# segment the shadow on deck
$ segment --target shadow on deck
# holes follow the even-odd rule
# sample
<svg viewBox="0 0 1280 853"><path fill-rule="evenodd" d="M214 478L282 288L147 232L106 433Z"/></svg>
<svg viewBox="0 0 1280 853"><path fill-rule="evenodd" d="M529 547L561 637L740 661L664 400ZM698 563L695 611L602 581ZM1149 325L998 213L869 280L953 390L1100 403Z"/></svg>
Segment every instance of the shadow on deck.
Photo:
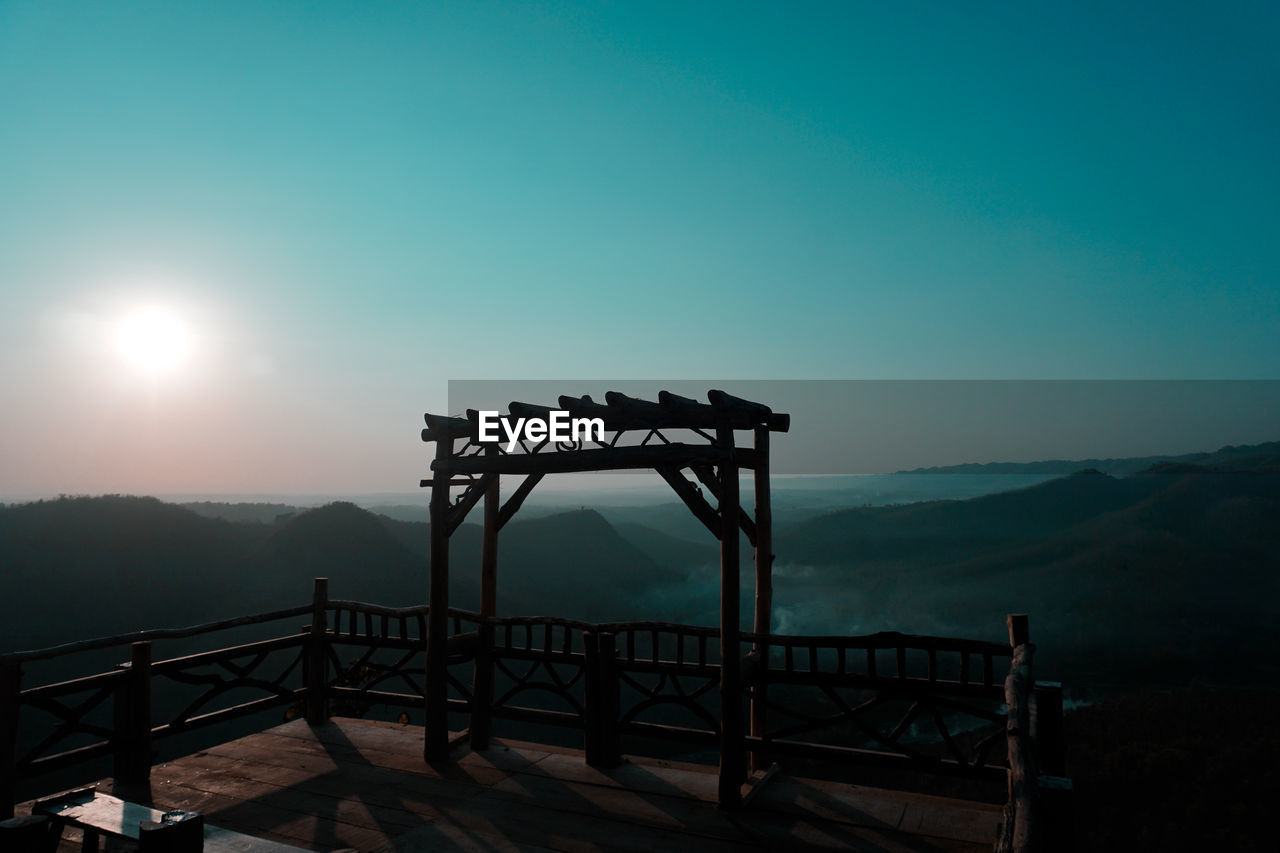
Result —
<svg viewBox="0 0 1280 853"><path fill-rule="evenodd" d="M635 757L610 770L587 767L579 750L497 740L483 753L458 745L450 761L428 764L421 759L421 728L339 717L314 728L301 719L153 767L151 796L156 808L196 810L220 826L315 850L405 851L446 850L492 851L792 850L939 851L990 850L1000 822L999 806L779 775L770 780L741 812L731 813L716 808L717 774L711 767ZM75 850L68 835L61 849Z"/></svg>

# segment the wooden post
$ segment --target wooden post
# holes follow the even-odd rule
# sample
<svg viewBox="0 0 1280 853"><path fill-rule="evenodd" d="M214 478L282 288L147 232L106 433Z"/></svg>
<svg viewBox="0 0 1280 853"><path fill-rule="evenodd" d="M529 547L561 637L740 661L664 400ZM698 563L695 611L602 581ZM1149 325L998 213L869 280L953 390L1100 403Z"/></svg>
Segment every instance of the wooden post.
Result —
<svg viewBox="0 0 1280 853"><path fill-rule="evenodd" d="M755 570L755 587L754 632L758 634L769 634L771 629L772 589L772 523L769 458L770 433L767 426L757 426L754 431L755 445L758 459L754 474L754 489L756 536L754 560ZM758 642L754 650L759 662L756 692L750 708L750 732L753 737L763 738L766 731L766 706L769 648L767 643ZM752 769L761 771L769 762L763 751L752 752Z"/></svg>
<svg viewBox="0 0 1280 853"><path fill-rule="evenodd" d="M1027 614L1008 614L1006 620L1011 648L1016 648L1020 645L1030 642L1029 635L1029 623Z"/></svg>
<svg viewBox="0 0 1280 853"><path fill-rule="evenodd" d="M1008 774L1007 795L1001 836L994 847L998 853L1023 853L1037 849L1036 818L1038 793L1035 767L1034 742L1031 736L1031 704L1034 688L1032 665L1034 647L1030 642L1027 614L1009 614L1006 619L1012 651L1010 671L1005 682L1007 751L1008 755Z"/></svg>
<svg viewBox="0 0 1280 853"><path fill-rule="evenodd" d="M725 420L717 427L717 445L728 453L719 467L720 483L719 511L721 524L720 550L721 588L720 623L720 683L721 717L720 770L718 791L719 807L726 809L736 808L741 803L741 786L747 777L744 750L744 724L741 691L741 651L739 647L740 622L739 531L740 492L737 465L733 455L734 431Z"/></svg>
<svg viewBox="0 0 1280 853"><path fill-rule="evenodd" d="M584 654L584 701L583 708L584 740L584 754L586 763L593 767L599 767L604 765L601 750L601 737L602 733L601 718L602 714L601 700L598 633L585 629L582 634Z"/></svg>
<svg viewBox="0 0 1280 853"><path fill-rule="evenodd" d="M304 677L305 695L305 712L308 723L312 725L321 725L328 720L327 686L328 672L326 629L328 596L327 591L327 578L314 578L313 601L311 623L307 639L306 664Z"/></svg>
<svg viewBox="0 0 1280 853"><path fill-rule="evenodd" d="M597 635L599 681L598 685L600 736L599 740L601 767L617 767L622 761L619 724L620 704L620 681L617 662L616 635L610 632L602 632Z"/></svg>
<svg viewBox="0 0 1280 853"><path fill-rule="evenodd" d="M616 635L608 632L584 631L585 680L584 687L584 749L586 761L590 766L601 768L614 767L621 763L619 720L619 704L620 682L617 665Z"/></svg>
<svg viewBox="0 0 1280 853"><path fill-rule="evenodd" d="M151 644L148 640L131 644L131 659L127 666L127 675L114 695L114 745L113 776L117 785L146 785L149 781L151 757Z"/></svg>
<svg viewBox="0 0 1280 853"><path fill-rule="evenodd" d="M488 749L492 728L492 709L494 682L492 655L494 631L491 619L496 616L497 556L500 503L500 475L494 475L484 495L484 521L481 560L481 597L480 614L483 619L478 629L478 644L474 663L470 735L470 748L478 751ZM498 447L491 445L486 448L486 455L496 455Z"/></svg>
<svg viewBox="0 0 1280 853"><path fill-rule="evenodd" d="M16 794L17 772L17 735L19 711L21 700L21 667L18 663L0 662L0 820L6 820L13 817L13 808Z"/></svg>
<svg viewBox="0 0 1280 853"><path fill-rule="evenodd" d="M443 464L434 468L430 501L430 592L426 644L424 757L427 762L446 758L449 752L448 708L447 699L449 576L449 533L447 525L451 471L447 470L447 461L452 454L453 439L443 433L436 438L435 462Z"/></svg>

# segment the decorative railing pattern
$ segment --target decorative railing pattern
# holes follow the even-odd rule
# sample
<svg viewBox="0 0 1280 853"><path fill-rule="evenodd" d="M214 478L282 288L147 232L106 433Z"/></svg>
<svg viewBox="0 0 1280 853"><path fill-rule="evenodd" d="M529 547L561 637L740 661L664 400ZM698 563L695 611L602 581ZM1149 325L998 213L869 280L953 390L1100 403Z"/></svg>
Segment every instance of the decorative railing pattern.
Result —
<svg viewBox="0 0 1280 853"><path fill-rule="evenodd" d="M743 676L751 699L764 707L764 731L750 740L753 746L771 755L830 756L835 750L858 760L885 764L908 763L942 772L989 777L1004 773L1003 690L995 672L1006 669L1011 647L996 643L885 632L859 637L834 637L745 634L743 639L754 644L754 652L748 656Z"/></svg>
<svg viewBox="0 0 1280 853"><path fill-rule="evenodd" d="M98 721L108 711L112 702L127 680L128 674L124 669L30 689L22 692L22 703L33 712L42 713L54 721L47 732L34 743L19 752L14 762L16 773L21 776L37 775L110 753L115 732L112 726Z"/></svg>
<svg viewBox="0 0 1280 853"><path fill-rule="evenodd" d="M616 672L620 690L618 721L619 733L681 741L708 746L717 745L721 732L718 684L720 683L718 629L657 622L614 624L599 635L616 637Z"/></svg>
<svg viewBox="0 0 1280 853"><path fill-rule="evenodd" d="M492 697L488 712L497 717L579 728L584 728L587 715L586 675L587 661L581 622L547 617L527 618L496 618L488 621L487 633L493 638L486 648L487 657L493 666ZM539 698L546 701L526 706L525 701Z"/></svg>
<svg viewBox="0 0 1280 853"><path fill-rule="evenodd" d="M326 600L323 607L326 616L323 648L327 664L326 695L332 703L334 713L357 713L375 704L421 709L424 693L425 643L428 609L425 605L397 608L344 600ZM450 667L451 709L464 712L470 709L471 688L457 664L468 664L474 656L476 630L474 613L451 609ZM350 646L356 649L354 658L344 659L344 650Z"/></svg>
<svg viewBox="0 0 1280 853"><path fill-rule="evenodd" d="M274 707L287 706L298 700L305 656L304 635L299 634L158 662L150 665L151 692L157 680L166 679L176 684L205 688L165 722L151 727L151 736L155 738L214 724ZM230 703L217 701L228 699L238 693L266 694L250 700Z"/></svg>
<svg viewBox="0 0 1280 853"><path fill-rule="evenodd" d="M114 777L121 782L145 781L149 774L154 741L277 707L288 707L304 699L307 689L303 672L308 635L301 633L153 662L152 643L159 640L175 640L297 618L310 612L311 608L301 607L176 629L152 630L70 643L46 649L0 655L0 814L10 814L18 780L46 775L101 757L112 756ZM109 671L38 686L23 687L23 668L42 662L127 646L131 658ZM162 701L153 701L157 685Z"/></svg>
<svg viewBox="0 0 1280 853"><path fill-rule="evenodd" d="M0 657L0 808L11 809L15 783L94 758L112 755L117 781L146 781L156 740L275 707L303 709L313 722L335 715L360 715L375 705L422 709L428 607L393 608L329 598L321 580L311 606L180 629L137 633ZM894 633L841 637L741 633L743 702L763 724L740 747L761 759L799 757L913 766L937 772L984 778L1009 774L1010 784L1009 833L1024 838L1034 810L1035 773L1061 773L1061 693L1030 680L1030 644L1005 644ZM592 623L550 617L484 618L468 611L449 610L448 709L469 716L473 745L485 745L492 718L580 729L588 762L605 767L621 760L623 737L667 740L712 747L722 743L719 629L658 622ZM299 633L153 662L152 642L296 618L312 617ZM131 660L108 672L23 689L23 663L128 644ZM43 732L32 734L39 718L45 721Z"/></svg>

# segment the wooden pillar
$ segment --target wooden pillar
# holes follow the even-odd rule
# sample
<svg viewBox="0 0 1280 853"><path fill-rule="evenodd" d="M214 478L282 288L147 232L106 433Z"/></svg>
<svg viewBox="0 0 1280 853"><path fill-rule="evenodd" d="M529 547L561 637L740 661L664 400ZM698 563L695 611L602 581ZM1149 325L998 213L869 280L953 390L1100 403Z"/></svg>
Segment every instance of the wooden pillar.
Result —
<svg viewBox="0 0 1280 853"><path fill-rule="evenodd" d="M728 454L719 467L721 540L720 674L721 722L719 801L720 808L735 808L741 803L741 786L745 780L744 727L741 681L741 651L739 647L740 621L739 532L740 494L737 463L733 456L734 434L731 426L724 422L717 427L717 445Z"/></svg>
<svg viewBox="0 0 1280 853"><path fill-rule="evenodd" d="M586 762L592 767L607 768L614 767L621 763L621 755L618 718L620 685L617 664L616 634L608 632L584 631L585 700L584 705L584 750Z"/></svg>
<svg viewBox="0 0 1280 853"><path fill-rule="evenodd" d="M131 643L131 659L128 665L126 677L117 689L114 698L114 747L113 776L117 785L145 785L149 780L151 756L151 644L148 640Z"/></svg>
<svg viewBox="0 0 1280 853"><path fill-rule="evenodd" d="M6 820L13 817L13 807L16 794L17 772L17 736L19 709L21 702L21 667L19 663L3 662L0 666L0 820Z"/></svg>
<svg viewBox="0 0 1280 853"><path fill-rule="evenodd" d="M453 440L442 433L436 440L435 462L445 464L434 467L430 501L430 590L426 645L424 758L428 761L446 758L449 752L447 695L449 578L449 534L446 517L450 506L449 492L452 473L447 467L447 461L451 455Z"/></svg>
<svg viewBox="0 0 1280 853"><path fill-rule="evenodd" d="M753 631L758 634L769 634L771 629L772 589L772 523L769 456L770 433L767 426L757 426L754 432L757 463L754 473L754 490L756 537L754 561L755 573L755 602ZM766 706L769 648L766 642L758 642L754 649L758 662L759 681L756 686L756 698L751 702L750 717L750 734L758 739L764 737L766 729ZM760 771L768 762L764 753L759 751L752 754L752 768Z"/></svg>
<svg viewBox="0 0 1280 853"><path fill-rule="evenodd" d="M494 475L484 495L484 520L481 561L481 592L480 613L483 619L478 629L478 642L474 664L470 735L470 745L473 750L488 749L492 729L493 675L492 651L494 631L491 619L496 616L497 556L500 503L500 476ZM485 455L492 457L497 455L497 446L488 446Z"/></svg>
<svg viewBox="0 0 1280 853"><path fill-rule="evenodd" d="M1006 620L1009 636L1009 642L1012 649L1029 642L1029 622L1027 614L1008 614Z"/></svg>
<svg viewBox="0 0 1280 853"><path fill-rule="evenodd" d="M1019 853L1037 849L1036 820L1038 794L1035 766L1034 741L1031 737L1031 704L1034 693L1034 679L1032 673L1034 646L1030 644L1027 614L1009 614L1006 619L1012 655L1010 670L1005 682L1007 753L1008 757L1007 796L1001 833L994 848L999 853Z"/></svg>
<svg viewBox="0 0 1280 853"><path fill-rule="evenodd" d="M601 756L601 723L598 632L585 629L582 634L584 659L584 688L583 719L584 737L583 748L585 761L590 766L597 767L603 764Z"/></svg>
<svg viewBox="0 0 1280 853"><path fill-rule="evenodd" d="M307 639L306 663L304 674L306 720L312 725L320 725L328 720L327 690L328 670L326 629L327 617L327 578L314 578L313 603L310 629Z"/></svg>
<svg viewBox="0 0 1280 853"><path fill-rule="evenodd" d="M615 767L622 763L619 723L620 705L620 680L617 661L616 635L611 632L600 632L597 639L598 646L599 687L601 735L600 746L603 767Z"/></svg>

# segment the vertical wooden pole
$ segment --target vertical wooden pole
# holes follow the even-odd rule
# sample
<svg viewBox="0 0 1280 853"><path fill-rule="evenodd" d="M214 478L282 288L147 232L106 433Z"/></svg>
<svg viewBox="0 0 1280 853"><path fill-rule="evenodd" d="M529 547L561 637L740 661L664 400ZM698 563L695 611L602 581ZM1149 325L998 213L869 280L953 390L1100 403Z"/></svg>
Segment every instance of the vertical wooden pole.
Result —
<svg viewBox="0 0 1280 853"><path fill-rule="evenodd" d="M718 795L720 808L732 809L741 804L741 785L745 780L744 725L741 689L741 651L739 647L740 622L739 529L740 495L737 463L734 457L734 434L731 426L723 422L717 428L717 446L728 454L719 466L720 490L719 512L721 521L720 564L721 573L720 642L721 753Z"/></svg>
<svg viewBox="0 0 1280 853"><path fill-rule="evenodd" d="M609 632L602 632L597 635L599 679L600 756L603 767L616 767L622 762L619 724L620 704L620 680L617 662L616 634Z"/></svg>
<svg viewBox="0 0 1280 853"><path fill-rule="evenodd" d="M1037 793L1035 771L1034 742L1030 735L1030 707L1034 691L1031 659L1034 649L1030 644L1027 614L1008 614L1006 620L1012 654L1010 671L1005 683L1007 718L1006 724L1008 757L1007 794L1001 837L996 842L995 849L1001 853L1039 849L1036 836Z"/></svg>
<svg viewBox="0 0 1280 853"><path fill-rule="evenodd" d="M430 501L430 591L426 646L424 758L429 761L447 758L448 750L447 660L449 589L449 534L446 528L446 518L450 503L449 492L452 473L446 466L452 452L453 439L445 435L437 436L435 458L438 465L434 467Z"/></svg>
<svg viewBox="0 0 1280 853"><path fill-rule="evenodd" d="M1025 743L1030 751L1031 766L1036 768L1039 760L1036 753L1036 743L1031 716L1034 712L1036 688L1031 666L1027 665L1025 669L1026 691L1026 724L1023 729ZM1007 614L1006 620L1011 648L1016 652L1019 646L1030 645L1029 619L1027 614Z"/></svg>
<svg viewBox="0 0 1280 853"><path fill-rule="evenodd" d="M148 640L131 644L131 655L126 678L116 692L114 699L114 738L115 743L113 775L117 785L144 785L149 782L151 758L151 644Z"/></svg>
<svg viewBox="0 0 1280 853"><path fill-rule="evenodd" d="M753 631L758 634L769 634L771 629L772 591L772 522L769 461L770 435L768 426L756 426L754 433L757 464L754 474L754 487L756 542L754 559L755 575L755 602ZM750 732L753 737L762 738L766 731L766 707L769 648L767 643L758 641L754 650L759 662L755 699L751 702L750 717ZM752 769L760 770L768 763L766 755L761 750L752 754Z"/></svg>
<svg viewBox="0 0 1280 853"><path fill-rule="evenodd" d="M620 682L617 666L616 634L608 632L584 631L584 664L585 668L584 689L584 750L587 763L591 766L602 768L614 767L621 763L619 720L619 702Z"/></svg>
<svg viewBox="0 0 1280 853"><path fill-rule="evenodd" d="M481 594L480 613L483 619L478 630L478 643L474 665L470 735L470 745L473 750L488 749L492 727L492 710L494 675L491 651L493 645L494 631L490 621L496 614L498 525L500 508L500 475L494 475L486 491L484 499L484 520L481 561ZM486 447L486 456L497 456L497 446Z"/></svg>
<svg viewBox="0 0 1280 853"><path fill-rule="evenodd" d="M1027 614L1008 614L1006 619L1009 635L1011 649L1029 642L1029 622Z"/></svg>
<svg viewBox="0 0 1280 853"><path fill-rule="evenodd" d="M582 635L584 654L584 699L583 708L584 740L584 754L586 763L593 767L599 767L604 765L601 752L601 737L602 733L601 720L601 701L598 633L590 630L584 630Z"/></svg>
<svg viewBox="0 0 1280 853"><path fill-rule="evenodd" d="M310 629L307 639L305 678L305 712L308 723L312 725L321 725L328 719L326 630L328 597L327 590L327 578L314 578L313 603Z"/></svg>
<svg viewBox="0 0 1280 853"><path fill-rule="evenodd" d="M13 817L13 807L16 794L17 772L17 736L19 709L21 701L21 665L4 661L0 666L0 820L6 820Z"/></svg>

